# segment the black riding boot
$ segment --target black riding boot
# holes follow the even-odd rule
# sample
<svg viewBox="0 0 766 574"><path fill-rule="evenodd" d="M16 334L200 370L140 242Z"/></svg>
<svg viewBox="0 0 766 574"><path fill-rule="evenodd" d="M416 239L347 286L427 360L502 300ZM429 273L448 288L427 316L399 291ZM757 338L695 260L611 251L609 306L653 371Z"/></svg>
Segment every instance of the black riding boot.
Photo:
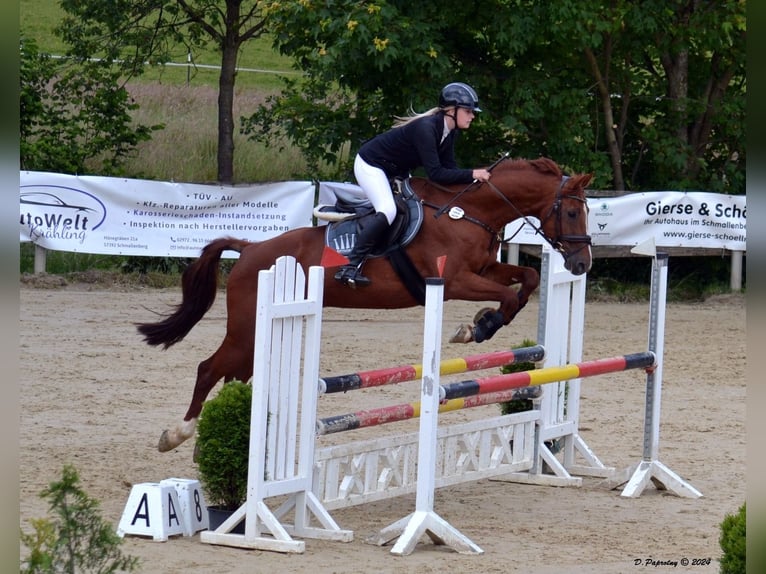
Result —
<svg viewBox="0 0 766 574"><path fill-rule="evenodd" d="M371 284L371 280L361 274L361 267L367 256L380 240L384 232L388 229L389 225L385 214L379 212L374 214L360 231L351 253L348 255L349 263L341 267L339 271L335 274L334 278L344 284L354 288Z"/></svg>

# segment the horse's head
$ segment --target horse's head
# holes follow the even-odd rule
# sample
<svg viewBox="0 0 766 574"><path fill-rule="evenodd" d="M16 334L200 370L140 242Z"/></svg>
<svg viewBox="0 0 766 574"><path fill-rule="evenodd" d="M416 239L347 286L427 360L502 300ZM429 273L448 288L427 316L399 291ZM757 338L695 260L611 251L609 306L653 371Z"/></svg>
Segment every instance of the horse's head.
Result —
<svg viewBox="0 0 766 574"><path fill-rule="evenodd" d="M510 220L528 216L538 217L540 223L539 228L527 221L557 251L564 257L566 268L575 275L586 273L592 265L591 240L587 230L588 212L585 188L592 178L592 174L565 176L555 162L545 157L529 161L516 161L498 165L489 183L503 198L510 210L505 211Z"/></svg>
<svg viewBox="0 0 766 574"><path fill-rule="evenodd" d="M592 263L591 238L588 234L588 207L585 195L585 188L592 178L592 174L582 174L568 177L563 175L555 196L547 215L541 218L541 229L544 237L556 251L562 254L565 262L565 268L575 275L580 275L590 270Z"/></svg>

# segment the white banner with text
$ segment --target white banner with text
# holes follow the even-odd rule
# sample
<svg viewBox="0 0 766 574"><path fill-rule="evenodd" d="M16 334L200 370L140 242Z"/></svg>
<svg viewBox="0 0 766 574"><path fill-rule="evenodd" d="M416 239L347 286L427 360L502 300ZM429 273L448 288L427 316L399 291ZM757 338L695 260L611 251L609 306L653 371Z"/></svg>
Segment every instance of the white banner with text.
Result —
<svg viewBox="0 0 766 574"><path fill-rule="evenodd" d="M310 181L299 181L233 186L179 183L92 176L75 176L43 172L21 171L20 176L20 240L33 242L47 249L96 254L197 257L204 246L217 237L229 236L252 241L262 241L296 228L312 225L315 185ZM237 257L235 252L226 252L224 256Z"/></svg>
<svg viewBox="0 0 766 574"><path fill-rule="evenodd" d="M163 182L93 176L74 176L54 173L22 171L20 175L20 240L33 242L46 249L97 254L197 257L204 246L214 239L226 235L253 241L263 241L292 229L312 225L315 185L311 180L232 186ZM656 246L724 249L746 252L746 197L702 192L663 191L635 193L609 198L589 198L589 232L595 246L634 246L654 236ZM540 244L544 240L534 229L540 224L536 218L529 218L532 225L520 219L507 225L504 238L519 244Z"/></svg>
<svg viewBox="0 0 766 574"><path fill-rule="evenodd" d="M633 193L613 198L589 198L589 233L595 246L634 246L654 237L656 246L667 247L711 248L746 252L746 195L727 195L702 192L683 192L665 191ZM505 238L517 244L541 244L543 240L533 227L521 218L506 226ZM529 218L535 227L540 226L537 218Z"/></svg>

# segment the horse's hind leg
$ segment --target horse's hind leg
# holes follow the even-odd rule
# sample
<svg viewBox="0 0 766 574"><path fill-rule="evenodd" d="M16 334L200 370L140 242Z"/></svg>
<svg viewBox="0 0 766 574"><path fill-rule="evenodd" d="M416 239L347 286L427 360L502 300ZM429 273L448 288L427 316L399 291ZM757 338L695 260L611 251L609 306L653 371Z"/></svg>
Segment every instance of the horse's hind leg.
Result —
<svg viewBox="0 0 766 574"><path fill-rule="evenodd" d="M219 349L209 358L199 364L193 396L183 421L171 429L164 430L159 440L158 451L165 452L174 449L194 435L198 418L205 400L218 381L222 378L226 381L237 379L247 382L252 375L252 350L230 344L227 337Z"/></svg>

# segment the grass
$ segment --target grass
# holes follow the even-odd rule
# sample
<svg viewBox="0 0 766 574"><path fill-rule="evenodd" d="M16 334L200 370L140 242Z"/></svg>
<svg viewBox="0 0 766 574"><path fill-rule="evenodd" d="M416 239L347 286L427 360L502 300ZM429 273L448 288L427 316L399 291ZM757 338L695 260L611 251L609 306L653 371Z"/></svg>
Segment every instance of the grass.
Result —
<svg viewBox="0 0 766 574"><path fill-rule="evenodd" d="M134 114L135 121L148 125L164 123L165 129L154 133L152 140L140 144L136 155L125 164L126 174L135 178L198 183L208 183L217 181L217 90L208 86L195 86L137 83L128 86L129 91L140 107ZM312 178L299 151L291 149L281 152L275 147L268 148L248 140L235 131L234 176L238 183L299 180ZM263 102L269 91L250 88L238 88L235 95L234 108L235 125L241 116L250 114L258 104Z"/></svg>
<svg viewBox="0 0 766 574"><path fill-rule="evenodd" d="M158 271L160 259L170 260L170 258L131 257L55 251L48 251L46 257L46 274L34 275L34 245L30 243L20 243L20 267L22 283L32 287L46 289L63 287L71 283L87 284L107 288L120 286L129 288L136 287L168 288L180 286L180 267L172 272ZM147 265L151 259L154 269L140 269L141 264ZM181 262L177 257L174 261Z"/></svg>
<svg viewBox="0 0 766 574"><path fill-rule="evenodd" d="M246 43L240 53L238 63L240 70L237 79L237 84L242 87L276 90L281 86L278 75L295 75L290 59L281 55L272 48L271 37L263 36ZM66 51L66 46L54 32L55 28L65 15L57 0L20 0L19 9L21 33L35 39L40 50L55 55L63 55ZM200 66L219 66L221 57L213 45L209 45L192 54L192 60L198 67L156 66L148 68L139 81L144 82L178 85L208 86L217 87L218 79L218 70ZM185 48L180 44L174 52L172 63L177 64L186 64L188 55Z"/></svg>
<svg viewBox="0 0 766 574"><path fill-rule="evenodd" d="M64 54L66 45L52 32L62 18L64 13L57 0L20 0L19 7L20 29L21 33L36 40L41 51L53 54Z"/></svg>
<svg viewBox="0 0 766 574"><path fill-rule="evenodd" d="M132 114L135 122L146 125L165 124L165 129L153 133L152 140L140 144L135 155L125 163L124 175L131 178L199 183L211 183L217 181L218 113L218 71L212 68L155 67L126 85L139 109ZM276 74L241 71L237 77L234 105L235 135L234 178L239 183L282 181L312 178L299 151L291 149L280 151L277 146L271 148L249 141L235 130L241 116L250 115L267 96L278 92L281 85ZM36 40L41 51L57 54L65 53L65 46L53 32L65 13L57 2L49 0L20 0L20 18L22 31ZM291 61L275 52L267 36L245 43L238 62L241 68L276 70L290 73ZM195 63L215 66L220 63L220 56L213 48L194 55ZM186 62L186 51L179 46L177 62Z"/></svg>
<svg viewBox="0 0 766 574"><path fill-rule="evenodd" d="M132 178L200 183L209 183L217 181L218 111L217 101L218 70L205 67L165 67L155 66L128 84L127 89L140 108L132 114L135 121L145 125L165 124L165 129L155 132L151 141L140 143L134 157L126 161L124 175ZM240 71L237 76L234 106L235 134L234 178L239 183L312 179L298 150L281 151L251 142L237 133L236 128L241 116L249 115L269 95L279 91L281 84L276 73ZM66 47L53 31L65 14L56 0L20 0L20 25L22 32L36 40L41 51L53 54L64 54ZM270 37L262 37L245 43L239 57L239 68L277 71L291 75L291 61L272 50ZM212 47L193 55L195 64L218 66L221 56ZM180 45L174 61L186 63L187 53Z"/></svg>
<svg viewBox="0 0 766 574"><path fill-rule="evenodd" d="M218 93L218 70L205 68L156 67L128 84L127 89L140 108L133 113L134 121L146 125L164 124L165 128L154 133L152 140L140 144L135 153L125 164L125 175L132 178L199 183L209 183L217 181ZM160 287L180 284L179 271L186 262L176 258L151 258L111 256L50 251L47 255L46 271L72 282L100 283L112 281L120 284L124 282ZM289 148L282 151L249 141L235 131L235 181L242 183L312 179L300 152ZM64 54L65 46L52 31L64 15L57 1L48 0L20 0L20 20L22 33L34 38L42 52ZM242 71L238 74L234 105L235 123L241 116L248 115L270 94L277 92L280 85L275 74ZM269 38L261 38L247 43L240 54L239 67L290 72L290 61L272 50ZM20 244L20 268L22 273L32 273L34 266L34 245ZM204 50L194 56L195 63L216 66L221 58L214 50ZM186 53L179 48L178 62L186 62Z"/></svg>

